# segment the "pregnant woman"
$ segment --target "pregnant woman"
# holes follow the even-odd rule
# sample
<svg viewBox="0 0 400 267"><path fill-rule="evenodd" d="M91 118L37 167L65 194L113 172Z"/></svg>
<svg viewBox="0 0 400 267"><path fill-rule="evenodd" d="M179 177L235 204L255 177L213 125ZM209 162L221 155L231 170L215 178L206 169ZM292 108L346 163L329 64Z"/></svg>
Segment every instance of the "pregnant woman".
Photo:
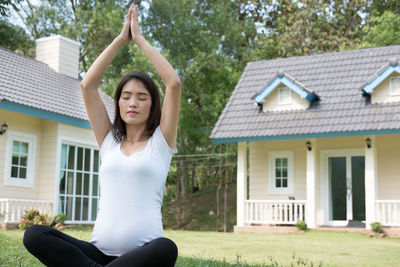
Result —
<svg viewBox="0 0 400 267"><path fill-rule="evenodd" d="M139 7L135 5L130 8L122 31L100 55L89 69L81 83L82 93L89 119L100 149L101 165L99 173L101 195L98 214L90 242L79 240L47 226L33 225L26 230L23 241L27 250L47 266L67 267L86 266L134 267L139 266L174 266L178 251L174 242L163 235L161 208L164 188L172 157L177 152L176 143L181 91L179 78L174 69L164 57L148 43L141 34L138 22ZM161 112L159 91L152 79L143 73L134 72L123 77L117 87L115 93L115 117L112 124L98 92L98 87L107 68L119 50L131 40L141 49L159 74L166 88Z"/></svg>

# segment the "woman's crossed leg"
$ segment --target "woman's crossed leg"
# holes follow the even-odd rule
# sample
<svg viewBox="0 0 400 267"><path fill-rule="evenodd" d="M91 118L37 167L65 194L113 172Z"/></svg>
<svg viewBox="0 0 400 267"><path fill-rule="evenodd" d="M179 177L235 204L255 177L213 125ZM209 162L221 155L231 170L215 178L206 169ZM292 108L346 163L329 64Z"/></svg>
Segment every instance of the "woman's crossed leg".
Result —
<svg viewBox="0 0 400 267"><path fill-rule="evenodd" d="M27 229L24 235L23 243L29 252L40 260L45 266L70 267L74 266L85 267L100 267L104 266L111 267L119 267L160 266L171 267L175 265L178 251L174 242L166 238L157 238L146 244L141 247L136 248L129 251L119 257L106 255L95 246L89 242L84 241L74 238L48 226L38 225L33 225Z"/></svg>

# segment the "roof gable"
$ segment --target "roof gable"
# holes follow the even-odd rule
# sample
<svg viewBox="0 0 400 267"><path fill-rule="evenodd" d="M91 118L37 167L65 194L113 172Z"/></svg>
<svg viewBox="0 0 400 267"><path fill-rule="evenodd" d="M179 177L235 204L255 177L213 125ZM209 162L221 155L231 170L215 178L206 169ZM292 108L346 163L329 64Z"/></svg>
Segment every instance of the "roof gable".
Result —
<svg viewBox="0 0 400 267"><path fill-rule="evenodd" d="M306 99L311 102L317 98L314 92L310 90L305 86L295 79L290 75L282 71L278 71L274 78L270 82L266 83L269 84L263 90L252 97L257 104L261 104L268 95L277 87L282 84L286 85L288 88L300 96L301 98Z"/></svg>
<svg viewBox="0 0 400 267"><path fill-rule="evenodd" d="M399 67L397 58L390 60L389 64L386 64L379 69L378 72L370 77L365 85L364 84L362 89L366 94L370 94L373 93L374 89L380 85L383 81L393 73L396 72L400 74L400 65Z"/></svg>

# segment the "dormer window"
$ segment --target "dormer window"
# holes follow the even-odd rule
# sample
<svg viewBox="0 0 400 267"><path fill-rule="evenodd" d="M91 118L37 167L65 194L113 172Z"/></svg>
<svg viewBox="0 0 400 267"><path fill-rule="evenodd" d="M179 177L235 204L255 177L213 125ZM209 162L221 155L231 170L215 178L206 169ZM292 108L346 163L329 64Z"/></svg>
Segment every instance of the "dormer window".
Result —
<svg viewBox="0 0 400 267"><path fill-rule="evenodd" d="M280 87L278 91L278 104L280 105L284 105L291 104L292 100L291 90L287 87Z"/></svg>
<svg viewBox="0 0 400 267"><path fill-rule="evenodd" d="M391 77L390 80L390 95L400 95L400 77Z"/></svg>
<svg viewBox="0 0 400 267"><path fill-rule="evenodd" d="M290 75L279 70L276 75L272 77L263 89L251 97L257 105L262 107L262 112L277 111L302 110L307 109L313 101L320 99L313 91L309 89L303 84Z"/></svg>

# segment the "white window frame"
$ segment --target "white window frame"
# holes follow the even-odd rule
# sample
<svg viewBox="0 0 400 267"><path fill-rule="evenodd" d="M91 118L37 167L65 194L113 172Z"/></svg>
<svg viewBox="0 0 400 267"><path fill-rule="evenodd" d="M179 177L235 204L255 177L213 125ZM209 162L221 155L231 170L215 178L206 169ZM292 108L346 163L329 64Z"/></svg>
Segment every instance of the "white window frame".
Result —
<svg viewBox="0 0 400 267"><path fill-rule="evenodd" d="M292 103L292 90L289 88L285 86L286 87L280 87L278 90L278 105L288 105ZM287 99L283 99L282 95L283 90L288 91L288 97Z"/></svg>
<svg viewBox="0 0 400 267"><path fill-rule="evenodd" d="M75 191L76 175L77 158L75 157L74 160L75 169L73 171L73 177L74 183L73 191L72 195L66 193L62 195L73 197L72 212L72 220L66 220L65 223L74 224L92 224L96 221L92 219L92 207L93 191L92 193L93 185L92 187L94 173L92 169L93 165L93 160L94 150L99 150L99 161L100 159L100 150L96 142L65 136L59 136L58 141L58 149L59 151L57 155L57 171L56 175L57 179L56 186L56 192L57 192L55 201L56 205L56 212L59 213L60 211L59 209L61 204L60 199L61 194L60 191L60 183L61 161L62 145L67 145L86 148L91 150L90 156L91 158L90 162L89 181L89 195L88 220L75 220L75 202L77 197L78 197ZM100 180L98 180L98 190L99 196L95 197L97 200L97 209L99 209L100 191L100 187L99 186ZM82 208L80 214L82 218ZM99 165L98 174L100 170L100 166ZM76 157L77 153L75 150L75 155Z"/></svg>
<svg viewBox="0 0 400 267"><path fill-rule="evenodd" d="M396 92L395 89L393 87L393 81L396 79L400 80L400 76L395 76L397 77L391 77L390 80L390 94L391 96L396 95L400 95L400 88L396 89L398 90Z"/></svg>
<svg viewBox="0 0 400 267"><path fill-rule="evenodd" d="M34 182L36 158L36 135L20 132L9 130L7 133L6 156L5 173L4 185L11 186L34 188ZM15 178L11 177L12 160L13 148L13 141L18 141L28 143L28 151L27 168L26 179Z"/></svg>
<svg viewBox="0 0 400 267"><path fill-rule="evenodd" d="M271 194L293 194L293 171L294 173L293 164L293 151L273 151L269 152L269 171L268 180L269 188L268 193ZM277 158L287 158L288 162L288 184L287 188L277 188L275 182L276 178L275 167L275 159Z"/></svg>

